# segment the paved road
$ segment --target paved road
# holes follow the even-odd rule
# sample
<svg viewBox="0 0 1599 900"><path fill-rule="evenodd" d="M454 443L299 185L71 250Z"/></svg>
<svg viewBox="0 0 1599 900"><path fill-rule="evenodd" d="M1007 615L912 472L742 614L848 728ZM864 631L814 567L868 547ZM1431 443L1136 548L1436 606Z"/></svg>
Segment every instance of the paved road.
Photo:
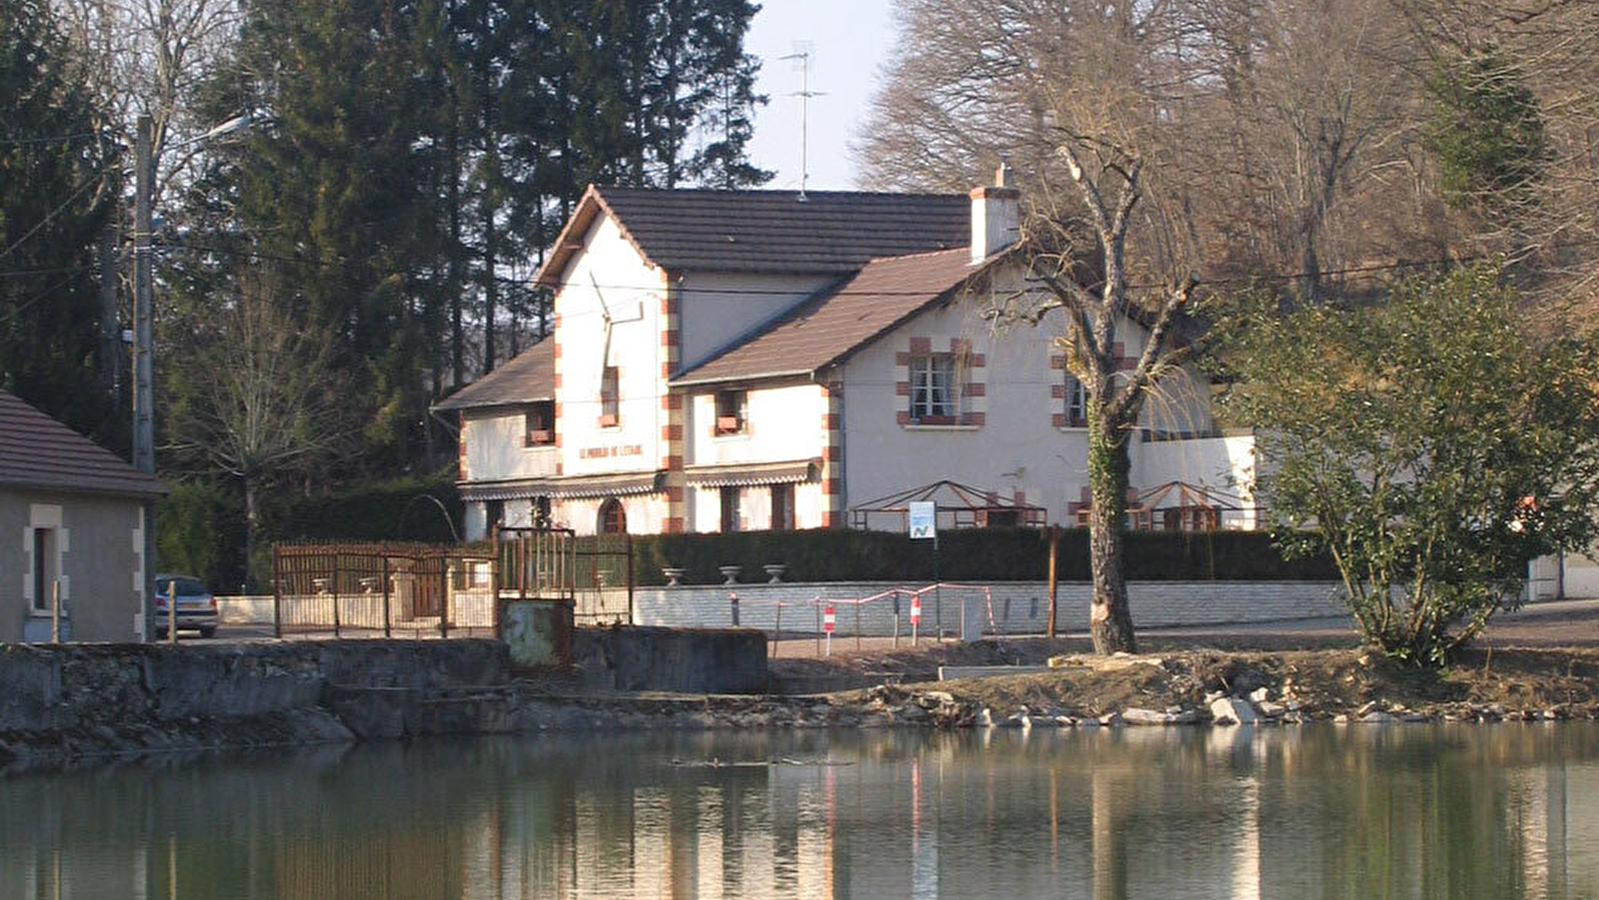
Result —
<svg viewBox="0 0 1599 900"><path fill-rule="evenodd" d="M1140 639L1156 646L1244 646L1271 648L1349 643L1357 638L1349 620L1342 616L1241 624L1139 629ZM1538 602L1496 617L1484 641L1494 645L1599 647L1599 599ZM211 644L274 639L271 625L223 624L214 638L206 639L180 631L182 643ZM820 655L815 639L808 637L784 639L775 650L777 656L794 658ZM880 652L895 647L891 638L862 638L860 649ZM834 637L833 652L851 652L857 647L854 637ZM1087 644L1086 632L1064 632L1062 639ZM908 635L900 640L899 647L910 647ZM330 635L306 636L312 639L332 639ZM433 632L418 633L416 637L433 637ZM1018 635L1018 639L1035 638L1039 635ZM923 644L932 639L924 636Z"/></svg>

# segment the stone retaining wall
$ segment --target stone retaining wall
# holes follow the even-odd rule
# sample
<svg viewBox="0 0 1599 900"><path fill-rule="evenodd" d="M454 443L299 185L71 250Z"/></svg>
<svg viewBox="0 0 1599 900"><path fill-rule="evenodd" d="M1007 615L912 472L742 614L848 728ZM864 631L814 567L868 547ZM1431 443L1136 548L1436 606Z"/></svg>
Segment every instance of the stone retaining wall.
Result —
<svg viewBox="0 0 1599 900"><path fill-rule="evenodd" d="M446 641L338 641L251 643L206 645L128 644L51 645L0 644L0 732L92 728L130 722L149 724L189 718L236 719L316 706L329 685L426 690L501 683L508 677L505 647L487 639Z"/></svg>
<svg viewBox="0 0 1599 900"><path fill-rule="evenodd" d="M781 630L786 633L813 633L821 627L821 610L828 600L835 600L836 635L889 636L895 628L895 601L885 597L860 605L858 627L855 605L847 602L910 586L891 582L849 582L841 583L749 584L634 588L635 623L642 625L684 627L726 627L732 625L730 592L739 595L740 626L772 632L779 627L778 609L781 602ZM1338 582L1144 582L1128 583L1133 619L1139 628L1230 624L1289 620L1344 615ZM961 609L972 598L980 598L984 613L983 632L1005 634L1042 634L1048 615L1048 590L1045 582L993 582L948 588L922 594L924 634L941 626L950 634L962 632ZM1061 583L1058 587L1058 628L1067 631L1086 631L1090 589L1087 583ZM903 595L898 600L900 634L909 634L910 598Z"/></svg>

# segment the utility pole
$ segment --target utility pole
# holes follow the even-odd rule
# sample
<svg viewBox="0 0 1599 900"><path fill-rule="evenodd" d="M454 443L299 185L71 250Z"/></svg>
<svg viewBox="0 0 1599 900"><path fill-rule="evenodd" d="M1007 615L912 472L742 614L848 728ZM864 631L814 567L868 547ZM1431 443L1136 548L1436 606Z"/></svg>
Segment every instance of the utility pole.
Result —
<svg viewBox="0 0 1599 900"><path fill-rule="evenodd" d="M153 335L152 158L152 118L147 113L137 119L134 229L135 269L133 370L133 462L137 469L151 475L155 474L153 404ZM155 593L155 503L147 499L142 510L142 545L141 566L143 574L140 641L148 641L154 627Z"/></svg>
<svg viewBox="0 0 1599 900"><path fill-rule="evenodd" d="M136 144L134 249L135 253L134 342L133 351L134 409L133 460L135 468L148 474L155 473L153 403L153 297L152 194L152 118L146 113L138 118Z"/></svg>

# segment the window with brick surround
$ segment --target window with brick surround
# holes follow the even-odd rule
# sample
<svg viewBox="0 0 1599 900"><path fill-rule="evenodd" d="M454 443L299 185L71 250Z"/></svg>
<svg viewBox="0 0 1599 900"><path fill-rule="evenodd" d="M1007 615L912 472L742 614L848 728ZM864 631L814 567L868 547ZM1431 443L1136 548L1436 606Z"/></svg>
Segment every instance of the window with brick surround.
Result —
<svg viewBox="0 0 1599 900"><path fill-rule="evenodd" d="M715 416L714 433L719 436L741 434L747 432L747 392L743 390L726 390L715 393Z"/></svg>
<svg viewBox="0 0 1599 900"><path fill-rule="evenodd" d="M1065 376L1065 397L1064 420L1066 427L1078 428L1087 427L1087 402L1086 391L1081 381L1068 372Z"/></svg>
<svg viewBox="0 0 1599 900"><path fill-rule="evenodd" d="M555 443L554 401L540 401L532 404L524 412L524 447L531 447L549 445Z"/></svg>
<svg viewBox="0 0 1599 900"><path fill-rule="evenodd" d="M954 353L930 353L911 357L909 363L910 395L910 414L912 421L924 424L956 424L959 415L960 397L957 387L957 372L956 359Z"/></svg>
<svg viewBox="0 0 1599 900"><path fill-rule="evenodd" d="M604 427L617 425L619 421L619 372L616 366L605 366L602 372L600 390L600 425Z"/></svg>

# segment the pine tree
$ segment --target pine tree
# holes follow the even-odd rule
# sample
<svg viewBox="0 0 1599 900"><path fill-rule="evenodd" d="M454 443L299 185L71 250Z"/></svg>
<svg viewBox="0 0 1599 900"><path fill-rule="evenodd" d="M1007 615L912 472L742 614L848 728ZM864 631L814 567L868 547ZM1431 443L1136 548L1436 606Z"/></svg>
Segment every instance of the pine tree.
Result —
<svg viewBox="0 0 1599 900"><path fill-rule="evenodd" d="M0 385L80 430L116 444L125 430L99 380L102 363L96 245L110 207L108 170L115 150L96 130L90 95L45 3L34 0L15 0L0 8Z"/></svg>

